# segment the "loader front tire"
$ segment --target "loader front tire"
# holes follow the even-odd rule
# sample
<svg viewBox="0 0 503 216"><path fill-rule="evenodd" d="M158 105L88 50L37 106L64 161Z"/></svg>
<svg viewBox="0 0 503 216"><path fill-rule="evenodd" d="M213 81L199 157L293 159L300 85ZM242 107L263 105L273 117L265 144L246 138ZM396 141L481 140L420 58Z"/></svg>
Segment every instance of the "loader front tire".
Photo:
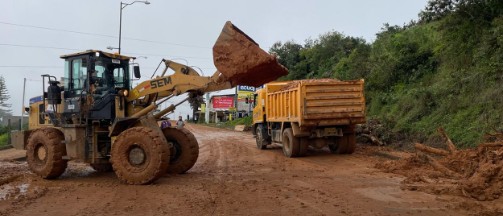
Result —
<svg viewBox="0 0 503 216"><path fill-rule="evenodd" d="M184 128L179 129L175 128L166 128L162 130L167 141L172 143L172 148L170 149L171 155L169 158L171 164L168 166L167 173L174 174L182 174L186 172L192 168L196 162L198 158L199 152L199 148L198 143L196 139L192 133L188 130Z"/></svg>
<svg viewBox="0 0 503 216"><path fill-rule="evenodd" d="M163 135L147 127L140 126L128 129L119 134L111 149L111 161L113 169L118 178L123 182L130 184L150 184L165 174L169 163L169 147L160 136Z"/></svg>
<svg viewBox="0 0 503 216"><path fill-rule="evenodd" d="M66 147L64 143L64 136L61 131L54 128L41 128L32 132L28 140L26 148L27 159L28 165L31 171L45 179L54 179L62 175L67 167L67 160L62 159L66 154Z"/></svg>
<svg viewBox="0 0 503 216"><path fill-rule="evenodd" d="M290 158L299 156L300 146L300 139L293 136L293 132L291 128L286 128L283 133L283 139L282 141L283 145L282 149L285 156Z"/></svg>

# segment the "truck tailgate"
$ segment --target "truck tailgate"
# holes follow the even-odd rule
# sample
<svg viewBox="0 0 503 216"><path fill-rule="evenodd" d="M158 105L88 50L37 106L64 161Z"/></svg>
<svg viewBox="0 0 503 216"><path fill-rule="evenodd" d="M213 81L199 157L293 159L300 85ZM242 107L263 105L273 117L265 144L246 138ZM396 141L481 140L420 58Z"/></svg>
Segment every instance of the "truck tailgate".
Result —
<svg viewBox="0 0 503 216"><path fill-rule="evenodd" d="M300 86L302 94L300 99L303 103L303 121L301 120L301 125L341 125L363 123L365 122L365 109L364 86L364 80L345 81L331 80L328 81L324 80L312 80L310 81L302 81Z"/></svg>

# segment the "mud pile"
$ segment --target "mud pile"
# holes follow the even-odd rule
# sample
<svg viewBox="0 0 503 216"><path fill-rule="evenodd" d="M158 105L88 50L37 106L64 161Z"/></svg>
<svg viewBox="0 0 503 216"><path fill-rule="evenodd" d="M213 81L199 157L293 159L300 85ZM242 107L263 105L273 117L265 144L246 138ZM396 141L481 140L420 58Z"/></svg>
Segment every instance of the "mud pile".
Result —
<svg viewBox="0 0 503 216"><path fill-rule="evenodd" d="M491 142L480 144L476 149L457 150L452 152L444 151L449 153L443 156L429 156L427 151L418 152L410 157L396 161L389 161L377 165L377 167L388 172L404 175L406 178L403 182L405 189L422 191L435 194L447 194L458 195L472 198L481 201L489 201L499 199L503 194L503 134L496 134L496 137L500 137Z"/></svg>
<svg viewBox="0 0 503 216"><path fill-rule="evenodd" d="M229 20L223 28L221 33L213 47L213 57L214 63L219 72L224 76L226 80L230 80L233 86L238 85L245 85L257 87L268 82L275 80L280 77L288 74L287 69L280 64L278 62L275 56L269 54L260 48L256 42L230 22Z"/></svg>
<svg viewBox="0 0 503 216"><path fill-rule="evenodd" d="M312 82L321 83L327 83L337 81L341 81L337 79L332 79L327 78L323 79L311 79L295 80L291 81L283 87L277 91L282 91L297 88L300 84L305 83L314 83Z"/></svg>

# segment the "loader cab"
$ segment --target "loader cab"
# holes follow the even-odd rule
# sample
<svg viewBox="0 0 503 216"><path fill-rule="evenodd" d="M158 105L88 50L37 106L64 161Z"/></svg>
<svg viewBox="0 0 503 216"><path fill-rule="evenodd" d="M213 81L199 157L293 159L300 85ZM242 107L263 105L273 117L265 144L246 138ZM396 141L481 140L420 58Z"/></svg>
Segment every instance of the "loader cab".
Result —
<svg viewBox="0 0 503 216"><path fill-rule="evenodd" d="M64 108L63 115L67 121L74 122L68 119L75 119L75 116L98 120L112 121L115 117L115 104L116 96L121 92L128 92L131 88L131 82L129 69L130 63L135 58L126 56L109 53L97 50L90 50L86 51L62 56L60 57L65 60L65 71L63 80L64 98Z"/></svg>

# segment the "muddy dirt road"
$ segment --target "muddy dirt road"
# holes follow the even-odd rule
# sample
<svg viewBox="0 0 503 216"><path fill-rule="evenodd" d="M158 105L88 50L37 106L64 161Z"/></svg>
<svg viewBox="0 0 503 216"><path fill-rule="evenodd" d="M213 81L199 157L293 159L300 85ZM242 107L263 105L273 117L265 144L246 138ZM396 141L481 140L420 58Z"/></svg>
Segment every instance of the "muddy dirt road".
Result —
<svg viewBox="0 0 503 216"><path fill-rule="evenodd" d="M187 174L163 177L153 185L135 186L121 184L113 173L98 173L86 165L71 162L66 172L59 180L43 180L30 173L25 162L7 161L0 150L0 186L0 215L469 215L484 212L479 208L472 208L477 202L459 196L435 195L400 189L402 176L382 172L374 168L375 164L390 158L363 147L359 147L354 155L332 155L327 150L309 151L309 155L303 158L289 159L284 157L280 147L264 150L257 149L251 133L237 132L195 125L186 125L194 133L200 144L200 156L196 164Z"/></svg>

